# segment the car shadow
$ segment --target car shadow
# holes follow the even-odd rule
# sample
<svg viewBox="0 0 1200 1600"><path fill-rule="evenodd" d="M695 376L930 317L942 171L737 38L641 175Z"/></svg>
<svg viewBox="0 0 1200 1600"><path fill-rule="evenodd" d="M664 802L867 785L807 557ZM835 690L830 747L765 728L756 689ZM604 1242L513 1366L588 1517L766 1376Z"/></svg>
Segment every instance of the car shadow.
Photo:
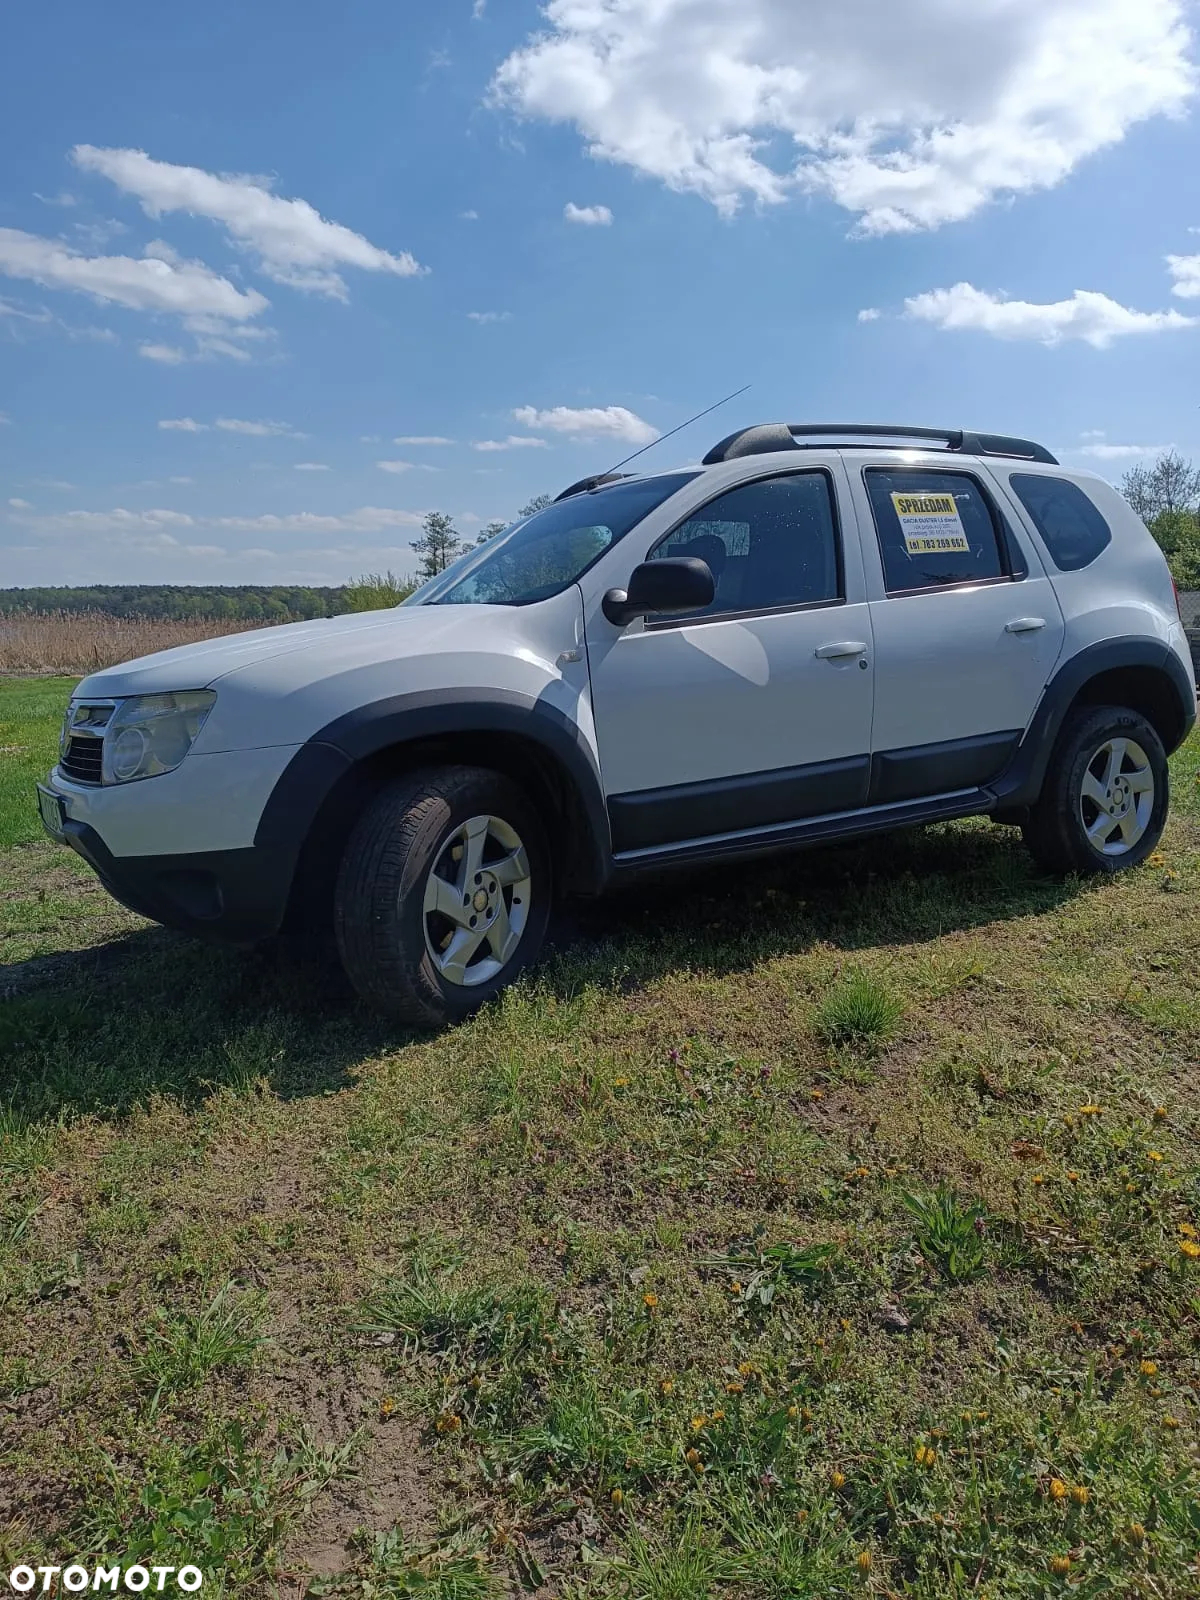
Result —
<svg viewBox="0 0 1200 1600"><path fill-rule="evenodd" d="M593 980L619 968L625 987L638 987L683 966L719 975L732 973L780 955L795 954L819 944L845 954L880 946L906 946L1050 910L1086 891L1080 881L1041 876L1015 828L970 822L915 828L842 844L643 878L601 900L571 903L556 919L551 944L561 959L552 964L555 986L568 993L578 986L581 963Z"/></svg>
<svg viewBox="0 0 1200 1600"><path fill-rule="evenodd" d="M282 1099L329 1094L347 1086L361 1062L420 1036L374 1018L354 1000L333 958L296 967L270 951L245 952L204 945L158 928L144 928L94 949L45 957L8 967L0 977L0 1117L54 1119L82 1114L119 1117L156 1094L195 1104L219 1089L248 1089L262 1080ZM879 946L907 945L1048 910L1081 892L1081 885L1038 877L1014 829L952 823L841 846L642 880L602 900L570 903L556 916L548 958L537 980L562 997L591 981L633 991L675 970L729 974L818 945L847 953Z"/></svg>

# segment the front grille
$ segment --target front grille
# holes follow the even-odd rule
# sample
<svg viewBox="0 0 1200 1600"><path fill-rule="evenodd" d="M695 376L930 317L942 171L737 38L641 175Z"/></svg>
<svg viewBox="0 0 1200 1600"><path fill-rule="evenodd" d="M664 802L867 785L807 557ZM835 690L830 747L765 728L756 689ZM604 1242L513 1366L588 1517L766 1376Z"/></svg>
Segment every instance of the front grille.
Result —
<svg viewBox="0 0 1200 1600"><path fill-rule="evenodd" d="M100 784L102 780L102 758L103 742L101 738L75 735L70 738L65 752L60 759L60 770L73 781L90 784Z"/></svg>

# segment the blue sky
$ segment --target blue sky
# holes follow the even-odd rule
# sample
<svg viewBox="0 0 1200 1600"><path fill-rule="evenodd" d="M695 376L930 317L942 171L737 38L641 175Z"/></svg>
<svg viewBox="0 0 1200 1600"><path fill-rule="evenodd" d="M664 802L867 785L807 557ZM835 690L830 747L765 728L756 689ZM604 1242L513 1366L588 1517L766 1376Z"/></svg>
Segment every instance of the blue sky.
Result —
<svg viewBox="0 0 1200 1600"><path fill-rule="evenodd" d="M967 14L941 0L847 0L828 16L783 0L482 0L223 3L197 8L66 0L8 19L0 149L0 582L340 582L366 569L408 570L421 513L446 509L465 533L622 456L744 383L749 394L646 456L648 469L690 461L731 428L754 420L884 420L1022 432L1111 477L1168 444L1200 458L1200 142L1196 130L1195 8L1178 0L983 0Z"/></svg>

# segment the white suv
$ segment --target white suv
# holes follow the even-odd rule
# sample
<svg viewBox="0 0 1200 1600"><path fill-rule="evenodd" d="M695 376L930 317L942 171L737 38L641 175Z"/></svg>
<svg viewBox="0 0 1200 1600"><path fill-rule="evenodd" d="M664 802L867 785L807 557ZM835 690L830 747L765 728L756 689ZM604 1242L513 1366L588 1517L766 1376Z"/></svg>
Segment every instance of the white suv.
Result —
<svg viewBox="0 0 1200 1600"><path fill-rule="evenodd" d="M576 483L548 507L466 554L397 609L277 627L164 652L84 679L69 704L59 762L39 796L45 826L86 858L115 897L151 919L244 944L299 926L332 926L347 974L371 1004L412 1023L433 1024L468 1013L537 956L556 894L597 891L640 870L713 861L974 813L1021 825L1036 860L1051 872L1113 872L1139 863L1159 840L1168 808L1167 758L1195 722L1195 681L1166 563L1144 526L1106 481L1062 469L1044 448L1015 438L921 429L783 424L745 428L716 445L699 468Z"/></svg>

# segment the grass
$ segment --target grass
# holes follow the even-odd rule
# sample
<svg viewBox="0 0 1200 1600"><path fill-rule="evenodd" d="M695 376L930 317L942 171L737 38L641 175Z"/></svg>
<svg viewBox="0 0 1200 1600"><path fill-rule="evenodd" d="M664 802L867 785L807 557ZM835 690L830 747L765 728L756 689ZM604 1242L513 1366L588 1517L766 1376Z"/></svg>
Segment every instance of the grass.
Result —
<svg viewBox="0 0 1200 1600"><path fill-rule="evenodd" d="M34 783L45 776L57 759L59 730L67 698L75 679L49 677L34 679L0 679L0 850L43 837L34 790Z"/></svg>
<svg viewBox="0 0 1200 1600"><path fill-rule="evenodd" d="M1200 1591L1200 1003L1200 822L1197 739L1174 758L1175 807L1160 855L1114 882L1058 883L1037 877L1012 831L966 822L658 888L578 911L550 963L473 1021L436 1038L398 1034L255 957L187 944L112 908L66 851L20 842L0 857L0 1407L0 1566L103 1557L203 1565L206 1594L479 1597L535 1592L571 1600L792 1600L796 1597L1188 1597ZM52 741L66 685L4 685L6 716L24 695L28 743ZM11 838L29 802L16 783L0 805Z"/></svg>
<svg viewBox="0 0 1200 1600"><path fill-rule="evenodd" d="M151 653L223 635L238 633L263 625L248 621L207 618L184 619L122 618L97 611L87 612L40 612L0 614L0 674L23 673L46 673L83 675Z"/></svg>

